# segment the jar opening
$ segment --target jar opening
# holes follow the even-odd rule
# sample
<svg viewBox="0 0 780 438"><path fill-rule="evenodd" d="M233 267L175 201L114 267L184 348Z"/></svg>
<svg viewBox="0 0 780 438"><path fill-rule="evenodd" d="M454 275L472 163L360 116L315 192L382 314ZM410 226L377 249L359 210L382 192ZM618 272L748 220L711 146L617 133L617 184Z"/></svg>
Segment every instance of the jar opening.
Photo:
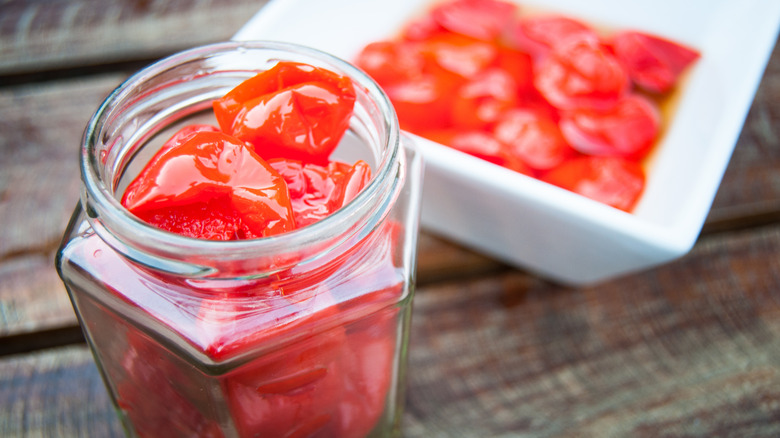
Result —
<svg viewBox="0 0 780 438"><path fill-rule="evenodd" d="M325 256L335 248L359 241L379 223L392 206L404 181L404 166L397 120L389 100L373 80L349 63L320 51L291 44L272 42L228 42L196 48L156 62L132 76L109 95L87 125L81 151L81 168L84 185L81 201L93 230L107 243L125 257L150 268L188 277L262 277ZM280 60L301 62L325 68L352 79L357 95L354 112L347 133L334 154L333 159L350 162L362 159L372 166L372 180L349 204L318 222L284 234L260 239L229 241L212 241L189 238L161 230L142 221L125 209L119 201L128 179L149 159L166 135L179 124L208 117L212 101L223 95L244 79L270 67Z"/></svg>

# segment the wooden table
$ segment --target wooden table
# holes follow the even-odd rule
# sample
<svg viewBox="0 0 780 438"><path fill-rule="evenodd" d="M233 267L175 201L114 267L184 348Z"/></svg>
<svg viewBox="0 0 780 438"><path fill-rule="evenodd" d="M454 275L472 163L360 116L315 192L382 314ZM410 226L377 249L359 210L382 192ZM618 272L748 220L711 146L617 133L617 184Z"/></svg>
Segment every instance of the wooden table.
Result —
<svg viewBox="0 0 780 438"><path fill-rule="evenodd" d="M780 49L775 50L700 238L691 253L666 266L585 288L563 288L423 232L419 247L419 286L414 307L407 402L402 426L406 437L570 436L693 437L780 437ZM121 430L53 264L54 254L78 194L77 151L83 127L104 96L131 72L161 56L197 44L227 39L265 2L253 0L73 0L69 1L9 0L0 5L0 311L0 437L119 437Z"/></svg>

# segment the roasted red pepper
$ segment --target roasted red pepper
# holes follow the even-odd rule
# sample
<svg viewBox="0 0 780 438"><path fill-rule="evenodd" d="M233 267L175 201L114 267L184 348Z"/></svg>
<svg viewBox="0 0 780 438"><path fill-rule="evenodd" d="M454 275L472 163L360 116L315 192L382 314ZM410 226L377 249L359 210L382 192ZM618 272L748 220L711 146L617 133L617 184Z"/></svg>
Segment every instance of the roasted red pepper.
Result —
<svg viewBox="0 0 780 438"><path fill-rule="evenodd" d="M541 57L549 53L553 48L567 43L572 40L583 39L598 39L597 34L585 24L572 18L554 15L538 16L519 19L514 27L511 35L512 41L518 49L537 57Z"/></svg>
<svg viewBox="0 0 780 438"><path fill-rule="evenodd" d="M450 2L441 4L433 9L431 14L435 22L443 28L456 33L491 42L500 36L512 21L516 8L514 4L498 0L455 0Z"/></svg>
<svg viewBox="0 0 780 438"><path fill-rule="evenodd" d="M280 62L276 66L245 81L212 104L221 129L208 125L187 125L168 140L127 189L122 200L123 205L144 221L163 229L190 237L217 240L233 240L259 238L287 232L322 219L347 203L366 185L370 177L370 169L363 161L352 165L329 161L329 157L346 131L353 109L355 94L351 80L329 71L300 63Z"/></svg>
<svg viewBox="0 0 780 438"><path fill-rule="evenodd" d="M535 86L547 100L558 109L567 110L582 108L606 109L612 107L629 89L629 77L617 59L595 39L580 39L566 40L564 44L557 46L538 64L535 76Z"/></svg>
<svg viewBox="0 0 780 438"><path fill-rule="evenodd" d="M656 107L646 98L632 94L621 98L616 105L606 110L582 109L564 112L560 121L560 129L567 141L576 149L584 154L615 156L641 160L648 152L658 135L660 123L660 116Z"/></svg>
<svg viewBox="0 0 780 438"><path fill-rule="evenodd" d="M359 161L352 165L339 162L331 162L326 166L319 165L286 159L275 159L268 162L270 166L277 170L284 179L287 185L297 226L301 227L317 221L331 214L352 200L367 183L370 177L370 168L365 162Z"/></svg>
<svg viewBox="0 0 780 438"><path fill-rule="evenodd" d="M150 162L140 175L127 188L122 201L123 205L146 222L164 229L191 237L218 240L229 240L264 237L289 231L295 228L290 200L283 178L250 148L242 142L224 133L201 130L194 133L174 136L172 147L163 148Z"/></svg>
<svg viewBox="0 0 780 438"><path fill-rule="evenodd" d="M223 97L214 102L214 111L221 129L226 133L252 144L258 154L267 160L274 158L289 158L324 165L347 129L354 105L355 95L352 83L349 79L324 69L298 63L282 62L242 83Z"/></svg>
<svg viewBox="0 0 780 438"><path fill-rule="evenodd" d="M616 34L612 39L611 44L616 55L625 66L632 80L639 86L649 91L660 93L665 93L669 91L675 86L682 71L701 56L698 51L675 42L656 36L640 32L630 31L624 31Z"/></svg>
<svg viewBox="0 0 780 438"><path fill-rule="evenodd" d="M658 139L663 122L657 107L660 99L677 84L679 77L700 55L696 50L654 35L627 30L606 34L575 18L558 15L527 14L517 3L503 0L452 0L440 4L405 25L397 38L369 44L355 59L386 91L395 106L402 128L455 149L517 171L544 179L548 172L565 188L579 186L559 173L568 169L585 179L586 157L610 157L632 160L631 173L643 173L641 163ZM604 202L625 210L643 190L644 178L618 179L630 185L630 201ZM617 190L617 178L597 191L575 190L583 195L606 199L605 190Z"/></svg>
<svg viewBox="0 0 780 438"><path fill-rule="evenodd" d="M540 171L552 169L574 155L574 150L569 146L561 133L557 123L544 112L524 109L515 109L502 115L500 120L495 129L495 136L504 146L504 153L512 159L521 161L533 169Z"/></svg>
<svg viewBox="0 0 780 438"><path fill-rule="evenodd" d="M637 162L615 157L583 156L565 162L543 176L543 180L555 185L624 211L630 211L636 204L643 189L645 181L644 173Z"/></svg>

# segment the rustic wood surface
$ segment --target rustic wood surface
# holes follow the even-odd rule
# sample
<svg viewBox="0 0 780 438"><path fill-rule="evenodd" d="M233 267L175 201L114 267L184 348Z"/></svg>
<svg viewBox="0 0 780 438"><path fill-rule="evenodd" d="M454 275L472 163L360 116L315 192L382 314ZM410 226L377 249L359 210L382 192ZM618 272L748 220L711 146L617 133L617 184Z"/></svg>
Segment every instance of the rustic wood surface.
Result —
<svg viewBox="0 0 780 438"><path fill-rule="evenodd" d="M424 232L419 243L419 283L413 316L407 400L403 426L406 437L625 437L780 437L780 48L775 49L701 236L691 253L666 266L585 288L563 288ZM0 1L0 414L0 437L121 437L121 430L53 264L53 256L79 191L76 153L84 125L103 97L132 71L160 56L197 44L226 39L266 2L255 0L61 0Z"/></svg>

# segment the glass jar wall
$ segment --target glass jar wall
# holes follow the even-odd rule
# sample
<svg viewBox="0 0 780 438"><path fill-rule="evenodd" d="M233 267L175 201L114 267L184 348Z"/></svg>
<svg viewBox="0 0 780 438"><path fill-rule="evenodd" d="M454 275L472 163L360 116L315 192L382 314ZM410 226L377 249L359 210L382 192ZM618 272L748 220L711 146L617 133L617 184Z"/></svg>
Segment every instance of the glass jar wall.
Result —
<svg viewBox="0 0 780 438"><path fill-rule="evenodd" d="M277 43L223 43L199 48L166 58L131 77L107 98L88 124L81 152L83 195L68 228L57 259L57 268L66 286L97 363L129 436L204 437L397 436L404 391L405 358L412 298L422 162L399 131L393 110L380 88L350 64L312 49ZM324 68L352 78L358 96L349 129L334 155L342 161L364 160L372 166L372 180L351 202L323 220L288 233L262 239L216 242L183 237L149 226L125 210L118 201L127 184L167 138L183 124L211 121L211 102L247 78L281 60L301 62Z"/></svg>

